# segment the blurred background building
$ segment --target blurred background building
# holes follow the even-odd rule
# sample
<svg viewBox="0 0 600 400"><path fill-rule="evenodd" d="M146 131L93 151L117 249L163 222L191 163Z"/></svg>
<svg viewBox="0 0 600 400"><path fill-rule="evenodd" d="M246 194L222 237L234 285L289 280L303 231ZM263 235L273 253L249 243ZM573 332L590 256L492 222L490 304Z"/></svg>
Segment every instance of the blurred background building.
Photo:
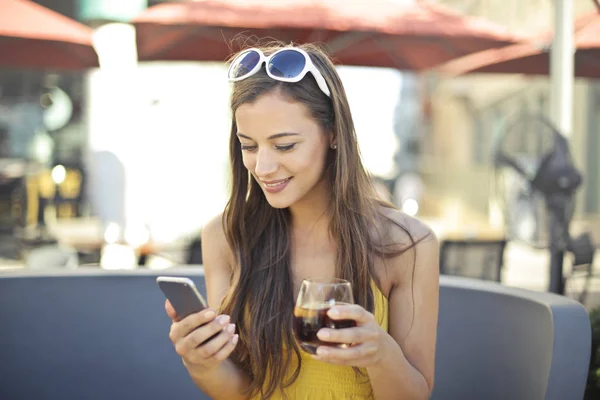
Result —
<svg viewBox="0 0 600 400"><path fill-rule="evenodd" d="M2 203L7 210L16 203L27 205L21 223L25 236L30 228L74 247L79 252L101 248L107 243L129 243L139 249L150 243L180 250L197 239L204 222L222 210L227 198L228 183L229 85L225 78L226 65L216 62L137 62L134 29L127 22L147 8L167 1L147 0L35 0L40 4L92 27L101 67L82 71L65 71L0 68L0 158L34 161L37 169L17 195L28 197L23 204L10 199ZM493 138L511 122L526 114L550 115L550 77L543 76L475 74L449 78L434 71L418 73L393 69L342 66L338 67L350 100L365 165L371 171L382 194L411 214L418 215L446 237L502 240L505 234L501 216L492 196L494 177L492 149ZM577 193L574 229L591 229L600 238L600 103L600 82L578 78L575 82L573 131L568 134L573 158L585 181ZM552 28L553 9L551 0L433 0L465 15L482 17L523 35L532 35ZM575 18L595 9L593 0L573 0ZM179 252L174 259L179 263L186 258ZM157 249L150 246L143 251L155 253Z"/></svg>
<svg viewBox="0 0 600 400"><path fill-rule="evenodd" d="M463 213L470 218L487 218L490 214L490 185L492 174L492 139L506 124L523 114L540 113L548 117L550 110L550 79L546 76L537 77L511 74L475 74L446 79L442 77L428 77L431 130L423 149L423 172L431 201L423 212L441 215ZM573 118L574 127L570 135L571 152L577 167L584 175L585 182L577 196L576 219L598 218L600 211L600 167L598 159L600 152L600 84L595 80L575 79ZM439 0L444 3L468 15L480 16L508 27L512 30L531 35L552 29L553 13L552 2L545 0ZM594 1L574 0L574 17L595 10Z"/></svg>

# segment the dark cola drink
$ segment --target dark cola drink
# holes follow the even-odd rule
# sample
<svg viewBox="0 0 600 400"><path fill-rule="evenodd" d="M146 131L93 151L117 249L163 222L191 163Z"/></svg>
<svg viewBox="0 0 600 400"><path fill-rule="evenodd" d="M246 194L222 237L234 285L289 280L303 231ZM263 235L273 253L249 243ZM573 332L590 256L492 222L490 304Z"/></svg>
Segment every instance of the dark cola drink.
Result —
<svg viewBox="0 0 600 400"><path fill-rule="evenodd" d="M296 340L302 349L311 354L316 354L316 350L318 346L326 346L347 347L347 344L321 341L317 336L317 332L322 328L342 329L356 326L355 320L335 320L330 318L327 314L332 305L328 303L321 303L319 304L309 304L294 308L293 329Z"/></svg>

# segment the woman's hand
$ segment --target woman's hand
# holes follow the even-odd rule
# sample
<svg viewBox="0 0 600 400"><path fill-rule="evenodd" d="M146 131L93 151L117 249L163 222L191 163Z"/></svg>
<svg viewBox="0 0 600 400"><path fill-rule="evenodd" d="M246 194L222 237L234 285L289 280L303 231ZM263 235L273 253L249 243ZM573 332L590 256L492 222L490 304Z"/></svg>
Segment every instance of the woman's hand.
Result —
<svg viewBox="0 0 600 400"><path fill-rule="evenodd" d="M230 356L238 341L238 336L235 332L235 325L229 323L231 318L227 315L217 315L215 311L209 308L179 320L176 312L167 299L165 306L166 311L172 322L169 336L177 352L181 356L186 367L199 368L203 370L208 370L214 368Z"/></svg>
<svg viewBox="0 0 600 400"><path fill-rule="evenodd" d="M356 321L356 326L351 328L335 329L323 328L318 331L318 337L321 341L348 344L347 348L324 346L318 346L317 355L313 356L317 360L335 364L359 367L367 367L375 365L385 357L384 342L387 334L380 326L373 315L360 306L352 304L353 305L337 305L328 310L328 316L335 320L350 319Z"/></svg>

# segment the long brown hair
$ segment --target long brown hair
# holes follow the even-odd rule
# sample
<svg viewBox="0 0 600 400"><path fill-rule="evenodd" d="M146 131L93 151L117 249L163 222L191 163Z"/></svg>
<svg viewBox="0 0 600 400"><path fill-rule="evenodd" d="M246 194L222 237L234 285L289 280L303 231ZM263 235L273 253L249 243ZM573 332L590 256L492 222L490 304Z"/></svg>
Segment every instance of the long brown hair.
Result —
<svg viewBox="0 0 600 400"><path fill-rule="evenodd" d="M223 301L221 311L230 315L237 325L240 341L231 358L251 377L250 394L268 398L276 391L292 384L299 374L301 358L291 330L294 304L291 269L290 214L287 209L277 209L270 206L260 187L243 165L241 147L237 134L235 112L241 105L254 102L263 94L276 90L293 100L305 104L325 132L333 134L338 149L328 151L325 173L331 190L330 213L330 232L337 244L336 273L338 277L349 280L352 284L355 302L373 313L374 297L371 287L375 257L399 253L411 246L405 246L399 251L383 244L381 240L374 240L373 229L374 221L381 217L371 179L362 164L353 121L344 88L333 64L326 54L315 45L306 44L299 47L307 52L327 83L331 93L330 99L321 91L312 75L308 74L299 83L283 83L269 78L263 69L254 75L234 84L231 100L232 120L230 142L232 181L231 195L223 215L224 227L229 244L236 258L230 288ZM260 49L267 55L281 48L284 44L273 43ZM297 358L298 366L286 382L285 378L293 357Z"/></svg>

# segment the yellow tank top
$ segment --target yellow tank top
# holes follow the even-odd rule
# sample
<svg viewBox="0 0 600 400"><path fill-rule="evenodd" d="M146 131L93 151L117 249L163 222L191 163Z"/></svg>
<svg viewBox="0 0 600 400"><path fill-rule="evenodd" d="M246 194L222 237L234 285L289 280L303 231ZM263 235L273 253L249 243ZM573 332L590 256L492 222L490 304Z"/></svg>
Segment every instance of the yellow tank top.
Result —
<svg viewBox="0 0 600 400"><path fill-rule="evenodd" d="M374 399L371 386L366 370L361 368L362 375L357 376L352 367L330 364L315 360L306 352L301 351L302 366L297 380L290 386L285 389L285 394L289 400L355 400ZM382 328L388 332L388 300L373 281L372 285L374 297L374 316ZM277 390L270 400L283 400L282 396ZM291 364L290 373L294 371L296 366L295 362ZM259 400L260 396L252 399Z"/></svg>

